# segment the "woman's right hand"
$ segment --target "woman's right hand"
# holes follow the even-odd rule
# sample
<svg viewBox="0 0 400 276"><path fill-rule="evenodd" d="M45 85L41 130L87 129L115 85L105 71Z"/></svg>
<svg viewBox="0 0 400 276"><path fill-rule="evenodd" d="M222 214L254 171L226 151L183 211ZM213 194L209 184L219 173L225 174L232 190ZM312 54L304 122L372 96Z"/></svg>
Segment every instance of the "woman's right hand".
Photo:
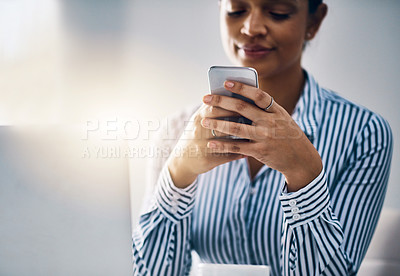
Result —
<svg viewBox="0 0 400 276"><path fill-rule="evenodd" d="M241 116L238 114L224 109L203 104L192 116L178 142L172 152L167 162L170 174L175 186L179 188L184 188L188 186L196 179L199 174L206 172L221 164L242 158L244 155L229 153L213 153L211 149L207 148L208 141L215 139L209 129L204 128L201 124L202 118L214 118L234 116ZM220 133L215 133L220 137Z"/></svg>

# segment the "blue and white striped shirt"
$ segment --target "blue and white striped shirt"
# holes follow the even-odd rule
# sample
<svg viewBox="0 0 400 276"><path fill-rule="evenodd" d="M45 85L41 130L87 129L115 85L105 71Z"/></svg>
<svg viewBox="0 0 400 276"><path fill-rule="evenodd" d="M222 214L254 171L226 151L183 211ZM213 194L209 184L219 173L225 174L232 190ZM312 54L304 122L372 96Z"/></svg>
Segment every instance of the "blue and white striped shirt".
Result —
<svg viewBox="0 0 400 276"><path fill-rule="evenodd" d="M156 172L158 180L151 180L155 186L152 199L134 231L133 240L134 275L188 275L191 265L191 250L195 250L203 262L217 263L267 265L271 267L272 275L352 275L356 273L366 252L376 226L383 203L389 176L392 151L392 135L389 125L382 117L339 96L331 91L321 88L310 75L306 74L306 84L292 116L319 152L324 168L320 175L305 187L296 192L286 193L285 180L281 173L264 165L252 180L246 158L221 165L206 173L199 175L195 182L185 189L179 189L174 186L166 166ZM188 119L184 116L178 116L176 122ZM181 132L183 126L174 125Z"/></svg>

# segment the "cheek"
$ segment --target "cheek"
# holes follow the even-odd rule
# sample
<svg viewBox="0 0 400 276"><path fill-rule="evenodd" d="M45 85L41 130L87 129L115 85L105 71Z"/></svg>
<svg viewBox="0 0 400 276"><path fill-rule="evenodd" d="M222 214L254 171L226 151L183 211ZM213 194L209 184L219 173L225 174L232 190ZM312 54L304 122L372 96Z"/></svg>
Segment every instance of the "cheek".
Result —
<svg viewBox="0 0 400 276"><path fill-rule="evenodd" d="M224 19L220 19L220 34L222 41L223 44L225 44L227 39L228 39L228 29L227 24Z"/></svg>
<svg viewBox="0 0 400 276"><path fill-rule="evenodd" d="M301 28L299 28L297 24L291 24L279 30L277 30L277 35L276 37L281 47L287 49L291 49L294 51L302 50L303 45L304 41L304 35L305 29Z"/></svg>
<svg viewBox="0 0 400 276"><path fill-rule="evenodd" d="M220 29L221 39L224 47L226 51L230 51L234 50L234 45L233 41L235 40L235 28L231 25L233 24L229 24L224 20L222 19L220 23Z"/></svg>

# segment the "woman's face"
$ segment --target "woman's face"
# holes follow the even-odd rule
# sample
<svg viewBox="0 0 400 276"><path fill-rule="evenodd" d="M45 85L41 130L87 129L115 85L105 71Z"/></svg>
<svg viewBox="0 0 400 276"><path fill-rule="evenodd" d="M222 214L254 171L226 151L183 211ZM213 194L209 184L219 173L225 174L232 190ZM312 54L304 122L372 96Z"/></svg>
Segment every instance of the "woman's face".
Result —
<svg viewBox="0 0 400 276"><path fill-rule="evenodd" d="M222 0L220 3L220 22L222 39L225 51L232 62L237 65L253 67L257 69L260 77L271 77L297 67L301 66L301 58L303 46L306 38L308 39L315 34L313 32L307 38L308 10L308 0Z"/></svg>

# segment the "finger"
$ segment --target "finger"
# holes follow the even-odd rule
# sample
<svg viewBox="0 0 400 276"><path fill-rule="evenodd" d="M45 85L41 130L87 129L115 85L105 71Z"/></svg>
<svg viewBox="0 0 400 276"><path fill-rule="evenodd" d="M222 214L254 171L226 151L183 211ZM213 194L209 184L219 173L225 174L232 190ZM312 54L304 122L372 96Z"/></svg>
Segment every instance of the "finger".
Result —
<svg viewBox="0 0 400 276"><path fill-rule="evenodd" d="M216 162L219 164L220 164L231 161L246 157L245 155L237 153L226 152L222 152L219 150L210 148L206 146L204 149L203 154L204 154L202 157L212 158L212 161L210 159L210 162Z"/></svg>
<svg viewBox="0 0 400 276"><path fill-rule="evenodd" d="M212 118L227 117L239 116L241 115L236 112L230 111L217 106L208 105L202 110L201 114L203 118L206 117Z"/></svg>
<svg viewBox="0 0 400 276"><path fill-rule="evenodd" d="M207 157L217 158L222 159L230 160L239 159L245 157L243 154L238 153L226 152L222 152L221 150L209 148L210 147L206 147L206 152L205 152Z"/></svg>
<svg viewBox="0 0 400 276"><path fill-rule="evenodd" d="M220 165L229 162L241 159L242 158L247 157L241 154L225 153L215 153L217 154L213 154L213 156L216 160L219 166Z"/></svg>
<svg viewBox="0 0 400 276"><path fill-rule="evenodd" d="M217 131L212 129L210 130L212 135L211 139L212 138L222 138L228 136L228 134L220 132L221 131Z"/></svg>
<svg viewBox="0 0 400 276"><path fill-rule="evenodd" d="M220 120L216 119L205 118L201 120L201 125L206 128L211 129L227 134L250 140L254 139L255 133L255 126L251 125L248 125L240 123L225 121Z"/></svg>
<svg viewBox="0 0 400 276"><path fill-rule="evenodd" d="M201 112L201 115L204 119L205 117L212 118L216 118L221 119L234 117L238 117L242 116L238 113L226 110L217 106L205 105ZM228 136L226 135L228 134L217 131L214 130L214 133L211 133L213 137L221 137Z"/></svg>
<svg viewBox="0 0 400 276"><path fill-rule="evenodd" d="M218 107L226 110L230 110L232 112L236 112L236 113L253 121L259 120L262 116L264 111L252 104L237 98L232 97L228 96L218 95L211 95L209 105Z"/></svg>
<svg viewBox="0 0 400 276"><path fill-rule="evenodd" d="M215 154L219 153L221 154L225 154L229 153L233 154L237 154L245 156L247 156L251 154L253 142L237 141L222 141L212 140L207 143L207 147L211 149L214 153Z"/></svg>
<svg viewBox="0 0 400 276"><path fill-rule="evenodd" d="M232 92L243 96L254 101L256 105L260 108L264 110L269 107L272 102L273 104L272 96L271 96L266 92L258 88L244 84L239 82L231 81L225 81L224 85L225 89L226 89ZM268 108L268 112L275 112L277 107L277 103L275 103L269 108Z"/></svg>

